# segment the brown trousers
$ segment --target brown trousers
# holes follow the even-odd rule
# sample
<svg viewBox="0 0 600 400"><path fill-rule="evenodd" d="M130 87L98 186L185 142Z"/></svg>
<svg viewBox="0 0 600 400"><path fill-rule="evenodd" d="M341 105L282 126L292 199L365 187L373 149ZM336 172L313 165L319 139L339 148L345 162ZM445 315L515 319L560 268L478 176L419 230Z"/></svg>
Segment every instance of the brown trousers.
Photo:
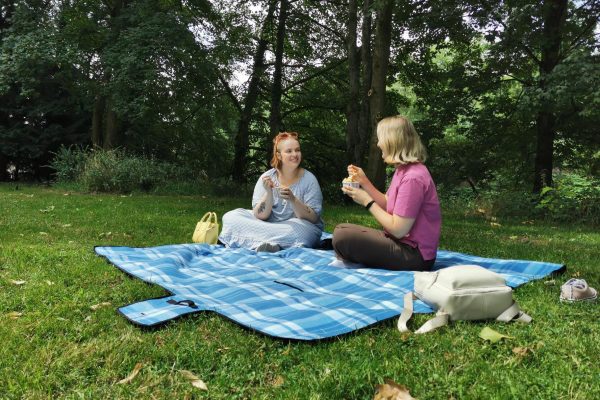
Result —
<svg viewBox="0 0 600 400"><path fill-rule="evenodd" d="M419 250L388 235L383 231L348 223L336 225L333 235L332 245L338 257L351 262L360 263L369 267L396 270L429 271L433 265L435 260L424 260Z"/></svg>

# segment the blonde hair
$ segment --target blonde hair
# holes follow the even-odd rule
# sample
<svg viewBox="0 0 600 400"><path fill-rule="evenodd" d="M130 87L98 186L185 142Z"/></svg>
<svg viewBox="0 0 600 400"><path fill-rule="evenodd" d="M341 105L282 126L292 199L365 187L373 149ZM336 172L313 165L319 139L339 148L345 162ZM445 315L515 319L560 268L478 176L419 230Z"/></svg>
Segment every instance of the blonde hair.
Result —
<svg viewBox="0 0 600 400"><path fill-rule="evenodd" d="M418 135L412 123L408 118L399 115L382 119L377 126L377 136L381 144L382 150L385 155L384 162L398 166L412 163L425 162L427 156L427 152Z"/></svg>
<svg viewBox="0 0 600 400"><path fill-rule="evenodd" d="M270 164L272 167L278 170L281 168L282 161L277 156L277 152L279 151L278 146L280 142L291 138L299 142L298 137L298 132L281 132L273 138L273 155Z"/></svg>

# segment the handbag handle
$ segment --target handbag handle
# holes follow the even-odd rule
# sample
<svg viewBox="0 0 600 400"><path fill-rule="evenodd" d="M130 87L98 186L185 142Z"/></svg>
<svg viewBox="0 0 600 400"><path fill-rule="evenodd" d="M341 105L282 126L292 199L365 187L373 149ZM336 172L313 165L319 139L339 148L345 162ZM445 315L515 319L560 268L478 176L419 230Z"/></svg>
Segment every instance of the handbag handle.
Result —
<svg viewBox="0 0 600 400"><path fill-rule="evenodd" d="M206 212L202 218L201 218L200 222L212 222L217 223L217 217L215 212Z"/></svg>

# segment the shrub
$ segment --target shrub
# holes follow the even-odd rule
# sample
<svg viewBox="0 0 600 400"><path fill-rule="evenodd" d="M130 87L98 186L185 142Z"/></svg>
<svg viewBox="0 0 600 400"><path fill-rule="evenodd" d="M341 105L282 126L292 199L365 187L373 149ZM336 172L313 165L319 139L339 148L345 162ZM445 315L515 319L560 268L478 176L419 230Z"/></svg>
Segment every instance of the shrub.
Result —
<svg viewBox="0 0 600 400"><path fill-rule="evenodd" d="M573 172L559 174L555 179L555 187L544 187L540 195L540 200L536 208L552 219L560 221L570 221L579 220L595 224L600 224L600 180L578 174Z"/></svg>
<svg viewBox="0 0 600 400"><path fill-rule="evenodd" d="M91 191L105 192L128 193L135 191L151 191L163 186L171 185L175 182L183 180L182 176L190 179L187 172L183 169L172 164L134 155L130 155L121 150L98 150L91 153L86 160L85 166L79 178L80 182L85 189ZM203 179L203 175L199 172L196 179Z"/></svg>
<svg viewBox="0 0 600 400"><path fill-rule="evenodd" d="M49 166L55 171L55 177L57 182L64 183L76 181L79 177L84 168L89 152L87 148L75 146L67 147L61 146L54 156Z"/></svg>

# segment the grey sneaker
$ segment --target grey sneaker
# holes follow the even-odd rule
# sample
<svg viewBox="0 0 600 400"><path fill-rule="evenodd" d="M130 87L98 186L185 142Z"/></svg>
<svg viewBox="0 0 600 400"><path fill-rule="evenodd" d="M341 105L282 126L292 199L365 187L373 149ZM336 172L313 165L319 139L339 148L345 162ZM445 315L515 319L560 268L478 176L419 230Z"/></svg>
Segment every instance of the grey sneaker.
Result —
<svg viewBox="0 0 600 400"><path fill-rule="evenodd" d="M281 250L280 246L276 244L266 243L267 242L263 243L257 247L256 252L270 252L272 253L277 252Z"/></svg>
<svg viewBox="0 0 600 400"><path fill-rule="evenodd" d="M573 278L568 280L565 284L561 286L561 291L560 300L569 302L584 301L592 301L596 300L597 296L597 291L593 288L589 287L586 281L582 279L577 279Z"/></svg>

